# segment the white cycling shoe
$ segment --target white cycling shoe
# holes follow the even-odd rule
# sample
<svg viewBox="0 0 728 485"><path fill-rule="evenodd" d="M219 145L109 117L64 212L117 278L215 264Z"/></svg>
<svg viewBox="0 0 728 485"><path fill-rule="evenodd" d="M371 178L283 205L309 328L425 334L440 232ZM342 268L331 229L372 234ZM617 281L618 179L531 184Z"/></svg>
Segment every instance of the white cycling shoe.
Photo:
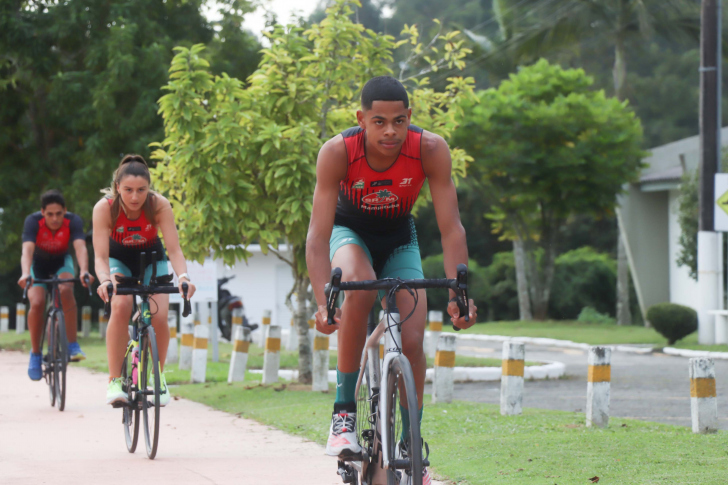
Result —
<svg viewBox="0 0 728 485"><path fill-rule="evenodd" d="M329 436L325 453L330 456L345 457L353 456L361 453L361 447L358 442L358 438L356 432L356 413L344 411L333 412Z"/></svg>

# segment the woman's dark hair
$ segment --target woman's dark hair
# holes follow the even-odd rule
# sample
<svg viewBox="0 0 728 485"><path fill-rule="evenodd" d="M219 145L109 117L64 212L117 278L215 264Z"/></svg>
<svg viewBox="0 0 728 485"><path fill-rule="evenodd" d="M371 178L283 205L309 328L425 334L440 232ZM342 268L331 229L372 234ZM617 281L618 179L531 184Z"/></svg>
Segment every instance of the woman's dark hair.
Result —
<svg viewBox="0 0 728 485"><path fill-rule="evenodd" d="M48 205L51 204L56 203L60 205L64 208L66 208L65 200L60 191L53 189L47 191L41 195L41 207L44 211Z"/></svg>
<svg viewBox="0 0 728 485"><path fill-rule="evenodd" d="M405 108L409 108L409 100L406 90L400 81L390 76L379 76L371 79L364 85L361 95L361 105L363 110L367 110L371 109L374 101L402 101Z"/></svg>
<svg viewBox="0 0 728 485"><path fill-rule="evenodd" d="M125 156L121 161L117 169L114 173L113 180L110 189L105 189L103 192L113 200L111 207L112 227L116 224L123 203L118 189L119 185L124 178L128 176L139 176L144 178L150 185L150 190L142 209L149 223L155 225L155 194L151 189L151 179L149 169L147 164L143 157L139 155L131 154Z"/></svg>

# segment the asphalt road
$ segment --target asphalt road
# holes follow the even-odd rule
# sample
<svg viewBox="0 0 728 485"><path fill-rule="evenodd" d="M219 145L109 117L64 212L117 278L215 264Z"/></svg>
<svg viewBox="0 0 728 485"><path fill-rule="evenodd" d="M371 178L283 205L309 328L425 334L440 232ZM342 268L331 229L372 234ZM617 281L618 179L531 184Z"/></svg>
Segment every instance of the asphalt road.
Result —
<svg viewBox="0 0 728 485"><path fill-rule="evenodd" d="M610 403L610 415L690 427L690 384L687 358L657 354L642 355L622 352L612 352L612 361ZM587 355L585 351L572 349L526 345L526 361L560 361L566 365L566 377L557 380L527 381L524 386L524 407L583 412L586 407L587 373ZM500 382L455 383L455 399L496 404L500 402ZM721 429L728 429L728 408L725 398L728 394L728 360L715 360L719 421ZM503 344L495 342L463 341L458 344L458 354L500 358Z"/></svg>

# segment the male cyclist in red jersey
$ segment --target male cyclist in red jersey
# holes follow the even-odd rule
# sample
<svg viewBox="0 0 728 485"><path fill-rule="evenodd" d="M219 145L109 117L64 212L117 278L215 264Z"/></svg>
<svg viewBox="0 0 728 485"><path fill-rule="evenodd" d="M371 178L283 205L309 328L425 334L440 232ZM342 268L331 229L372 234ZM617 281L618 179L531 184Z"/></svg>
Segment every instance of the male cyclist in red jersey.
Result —
<svg viewBox="0 0 728 485"><path fill-rule="evenodd" d="M64 198L59 191L51 190L41 195L41 210L26 217L22 236L21 277L17 283L24 289L28 278L46 279L56 274L60 279L73 278L75 272L72 258L68 252L69 244L73 244L80 270L81 277L88 275L91 283L94 279L88 272L88 257L82 220L78 215L67 212ZM28 323L32 346L28 374L32 380L40 380L42 376L42 360L40 343L45 303L46 284L33 284L28 293L30 308L28 314ZM72 282L58 285L65 317L69 356L71 361L78 361L86 358L77 341L77 309Z"/></svg>
<svg viewBox="0 0 728 485"><path fill-rule="evenodd" d="M367 81L361 93L361 110L357 111L358 126L347 130L326 142L318 153L317 178L306 250L307 264L318 307L316 318L317 330L329 334L338 329L337 391L326 454L343 457L358 454L361 449L357 441L355 390L361 355L366 338L367 319L378 293L360 291L347 293L341 312L337 311L336 324L328 326L324 286L329 280L332 267L341 267L343 274L342 281L356 281L392 277L407 279L423 278L420 254L411 210L425 181L429 183L443 248L445 272L448 278L455 278L457 265L468 261L465 231L460 221L456 190L451 176L452 164L449 149L443 138L410 124L411 113L407 92L400 82L390 76L380 76ZM416 383L421 420L426 363L423 346L427 310L425 290L419 290L417 306L412 317L403 323L402 334L403 352L412 365ZM447 309L454 326L465 329L476 322L477 309L471 300L469 322L460 315L455 300L451 299ZM414 306L414 298L405 291L397 294L397 305L402 315L409 315ZM403 411L403 427L398 450L405 455L410 444L403 441L410 428ZM422 483L429 483L429 474L425 469Z"/></svg>

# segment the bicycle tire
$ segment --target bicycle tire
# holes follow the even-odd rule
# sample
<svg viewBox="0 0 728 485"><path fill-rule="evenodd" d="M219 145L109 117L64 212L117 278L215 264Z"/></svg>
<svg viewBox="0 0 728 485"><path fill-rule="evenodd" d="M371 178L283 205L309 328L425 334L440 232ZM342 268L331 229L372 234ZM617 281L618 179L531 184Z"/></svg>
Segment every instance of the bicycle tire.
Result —
<svg viewBox="0 0 728 485"><path fill-rule="evenodd" d="M124 430L126 446L129 453L134 453L138 444L140 411L137 402L137 393L133 383L133 372L137 372L131 357L132 353L127 353L123 362L121 371L122 385L122 389L127 392L128 405L122 408L123 413L122 422Z"/></svg>
<svg viewBox="0 0 728 485"><path fill-rule="evenodd" d="M404 355L398 355L391 362L387 382L388 409L386 409L386 423L383 423L389 434L389 442L388 449L383 451L387 454L390 464L396 459L397 445L402 428L402 418L400 410L400 395L404 392L407 404L410 423L410 428L407 438L409 442L408 456L410 461L409 469L399 471L387 470L387 485L399 485L406 472L412 477L411 485L422 485L422 449L419 422L418 403L414 378L410 363Z"/></svg>
<svg viewBox="0 0 728 485"><path fill-rule="evenodd" d="M363 463L359 470L358 484L363 485L371 485L372 472L371 468L374 445L374 440L370 440L364 438L365 432L373 429L373 425L370 420L371 414L371 405L369 391L369 373L366 367L358 393L356 397L357 411L357 421L356 425L357 433L357 437L362 450L366 452L368 459L367 463Z"/></svg>
<svg viewBox="0 0 728 485"><path fill-rule="evenodd" d="M147 391L150 376L154 376L154 383L151 394L142 393L141 395L145 437L147 455L150 459L154 459L157 453L159 434L160 402L160 371L155 334L153 329L150 325L142 337L140 357L142 361L142 371L139 382L141 391Z"/></svg>
<svg viewBox="0 0 728 485"><path fill-rule="evenodd" d="M40 349L42 357L43 376L45 379L49 389L49 398L51 407L55 406L56 399L55 380L55 376L52 363L53 336L54 332L51 330L52 326L54 310L50 310L46 316L45 323L43 326L41 334Z"/></svg>
<svg viewBox="0 0 728 485"><path fill-rule="evenodd" d="M54 326L54 342L55 356L53 364L54 369L56 398L56 402L59 411L64 411L65 407L66 393L66 375L68 359L68 347L66 338L65 321L63 313L57 310L54 314L55 325Z"/></svg>

